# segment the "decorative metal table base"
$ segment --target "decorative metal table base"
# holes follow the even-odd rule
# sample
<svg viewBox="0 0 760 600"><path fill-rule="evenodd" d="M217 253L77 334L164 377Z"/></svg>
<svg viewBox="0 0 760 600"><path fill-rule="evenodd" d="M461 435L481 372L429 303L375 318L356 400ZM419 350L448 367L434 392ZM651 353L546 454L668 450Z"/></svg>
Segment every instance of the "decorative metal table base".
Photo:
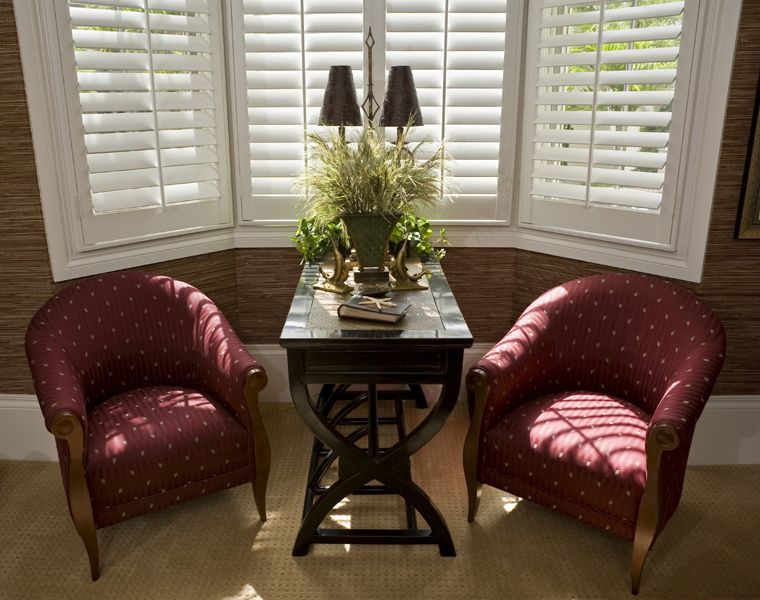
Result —
<svg viewBox="0 0 760 600"><path fill-rule="evenodd" d="M316 437L313 445L303 511L303 521L291 554L298 556L306 555L312 543L412 544L438 544L441 556L455 556L454 546L444 520L426 493L412 481L410 455L417 449L413 439L420 433L421 427L408 436L405 429L403 399L414 399L416 407L423 408L427 406L424 395L419 385L410 384L408 391L389 390L378 391L376 384L369 384L366 392L349 391L349 385L323 385L312 414L339 440L332 449ZM336 505L349 494L360 495L401 495L405 500L406 529L340 529L320 527L321 522ZM390 447L380 447L379 430L380 426L395 426L398 442ZM322 481L329 469L338 460L338 481L328 487ZM378 417L378 401L393 402L393 416ZM430 529L419 528L417 521L417 510L422 515ZM354 416L354 412L363 405L367 405L367 416ZM344 436L336 431L339 426L351 426L353 430ZM364 438L368 439L366 452L355 445ZM369 484L377 480L381 484Z"/></svg>

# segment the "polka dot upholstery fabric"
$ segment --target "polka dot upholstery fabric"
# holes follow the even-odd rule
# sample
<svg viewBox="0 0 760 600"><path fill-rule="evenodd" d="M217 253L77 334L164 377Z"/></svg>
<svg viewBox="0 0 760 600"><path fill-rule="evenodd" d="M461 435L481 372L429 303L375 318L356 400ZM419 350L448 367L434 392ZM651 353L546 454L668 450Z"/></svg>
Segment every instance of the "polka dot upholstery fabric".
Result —
<svg viewBox="0 0 760 600"><path fill-rule="evenodd" d="M49 430L56 413L67 411L79 418L85 433L85 469L98 527L197 496L249 481L255 476L250 458L253 446L243 389L246 373L257 365L215 304L195 287L172 278L129 270L90 278L66 288L48 301L34 316L27 331L26 349L40 406ZM68 445L58 441L58 451L67 490Z"/></svg>
<svg viewBox="0 0 760 600"><path fill-rule="evenodd" d="M559 509L558 501L551 498L564 493L559 490L578 488L578 497L573 500L563 498L563 511L623 537L632 537L637 513L646 480L646 464L645 441L649 417L643 410L625 401L602 394L580 391L551 394L523 403L515 413L508 413L486 435L485 443L488 450L488 460L483 466L489 480L500 482L497 486L530 500L541 499L551 503L551 508ZM620 523L609 523L609 514L612 510Z"/></svg>
<svg viewBox="0 0 760 600"><path fill-rule="evenodd" d="M679 447L663 454L661 470L662 498L660 529L678 506L693 431L723 363L725 343L724 329L712 312L682 287L645 275L604 274L572 281L550 290L528 307L508 334L475 365L487 373L490 385L482 422L479 449L478 480L529 499L626 538L632 538L646 476L645 437L654 425L668 422L678 431Z"/></svg>
<svg viewBox="0 0 760 600"><path fill-rule="evenodd" d="M175 490L174 502L182 502L197 483L232 476L238 484L249 480L248 440L246 428L234 418L231 413L201 393L186 388L167 386L151 386L119 394L101 403L89 413L89 438L87 446L87 479L93 504L101 508L98 521L102 525L150 510L154 498Z"/></svg>

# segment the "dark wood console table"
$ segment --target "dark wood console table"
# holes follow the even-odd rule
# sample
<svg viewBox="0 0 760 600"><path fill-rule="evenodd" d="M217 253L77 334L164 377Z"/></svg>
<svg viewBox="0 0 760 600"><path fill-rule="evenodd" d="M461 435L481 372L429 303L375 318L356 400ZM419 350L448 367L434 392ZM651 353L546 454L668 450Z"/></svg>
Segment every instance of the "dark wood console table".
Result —
<svg viewBox="0 0 760 600"><path fill-rule="evenodd" d="M402 293L399 299L413 302L406 317L397 326L340 320L334 313L342 297L313 289L320 276L317 266L305 266L279 342L287 351L290 391L295 407L316 436L311 457L302 522L292 552L294 556L305 555L313 543L407 543L438 544L441 556L455 556L455 550L446 522L427 494L411 478L410 457L432 439L442 427L455 404L459 393L464 349L472 345L473 340L439 264L427 264L432 276L428 279L429 290ZM406 529L330 529L319 527L335 505L351 494L384 494L400 494L406 502ZM441 393L422 422L412 432L406 433L401 395L377 389L378 384L394 384L407 386L419 407L419 385L441 384ZM379 426L396 427L398 441L387 448L381 447L378 436ZM338 460L338 480L328 486L322 485L321 480L327 469ZM391 416L378 416L378 402L394 398L395 413ZM418 528L416 520L416 511L425 519L429 529ZM309 384L322 385L315 400L309 391ZM343 433L347 425L355 427L351 433ZM366 390L356 391L357 384L366 385ZM355 416L357 407L362 407L362 416ZM366 445L362 448L356 443L366 439Z"/></svg>

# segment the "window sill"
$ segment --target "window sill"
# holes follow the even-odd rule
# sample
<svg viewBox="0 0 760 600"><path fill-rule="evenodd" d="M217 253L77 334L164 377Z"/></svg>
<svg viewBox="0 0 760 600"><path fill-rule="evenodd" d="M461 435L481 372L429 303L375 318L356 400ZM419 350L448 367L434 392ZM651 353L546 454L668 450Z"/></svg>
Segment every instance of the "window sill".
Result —
<svg viewBox="0 0 760 600"><path fill-rule="evenodd" d="M447 227L447 236L453 247L513 248L606 266L693 282L701 281L703 253L688 258L670 250L631 246L537 230L499 225L453 225ZM294 225L281 225L259 226L242 226L202 232L79 253L68 258L51 255L54 281L63 281L123 269L131 268L237 248L291 248L293 244L289 238L294 229Z"/></svg>
<svg viewBox="0 0 760 600"><path fill-rule="evenodd" d="M176 236L81 252L67 257L50 254L53 280L57 282L119 270L133 268L165 261L207 254L235 248L234 240L231 227Z"/></svg>

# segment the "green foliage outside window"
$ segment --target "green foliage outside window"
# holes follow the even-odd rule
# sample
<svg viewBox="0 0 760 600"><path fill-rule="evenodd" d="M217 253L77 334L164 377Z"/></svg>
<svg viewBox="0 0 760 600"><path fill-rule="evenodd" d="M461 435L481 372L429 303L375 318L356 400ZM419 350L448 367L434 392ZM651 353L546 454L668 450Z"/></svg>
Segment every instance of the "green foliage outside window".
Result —
<svg viewBox="0 0 760 600"><path fill-rule="evenodd" d="M678 25L681 21L681 16L676 15L624 21L613 21L604 23L605 31L620 30L632 28L646 28ZM612 51L653 49L679 46L680 38L673 39L645 40L631 42L609 43L602 44L602 51L607 52ZM642 63L610 63L598 65L600 72L632 70L636 71L674 69L678 66L676 62L646 62ZM632 84L601 84L597 91L610 91L614 92L631 91L638 92L671 90L671 83L653 84L630 83ZM597 33L600 25L593 23L566 27L565 34ZM597 53L597 43L569 47L570 53ZM566 70L571 73L593 73L598 67L591 65L569 65ZM567 85L566 91L594 92L594 85ZM605 11L630 7L630 2L610 2L605 5ZM592 111L591 105L564 105L564 111ZM669 127L641 126L639 132L667 132ZM629 108L625 105L601 105L596 108L602 110L623 111ZM663 4L665 0L638 0L634 5L639 6ZM592 5L588 7L578 7L570 10L575 13L598 11L598 6ZM658 172L657 168L635 167L634 170L640 172ZM660 112L670 110L670 106L655 106L652 110ZM642 147L638 151L657 153L659 149ZM571 125L565 125L565 129L570 130L575 128Z"/></svg>

